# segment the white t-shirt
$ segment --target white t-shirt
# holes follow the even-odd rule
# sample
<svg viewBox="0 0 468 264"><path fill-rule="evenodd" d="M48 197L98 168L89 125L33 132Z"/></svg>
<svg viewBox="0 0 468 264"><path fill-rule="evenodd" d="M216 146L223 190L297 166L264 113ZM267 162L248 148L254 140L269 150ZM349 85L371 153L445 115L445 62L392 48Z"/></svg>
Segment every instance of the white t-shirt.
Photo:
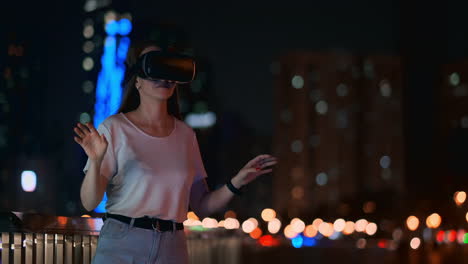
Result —
<svg viewBox="0 0 468 264"><path fill-rule="evenodd" d="M136 218L146 216L181 222L185 220L189 204L190 192L192 184L197 181L207 177L203 164L195 132L185 123L175 118L175 127L168 137L155 137L148 135L131 122L123 113L118 113L107 118L96 128L100 134L104 134L109 144L101 166L101 175L110 179L106 190L108 199L106 205L107 213L118 214ZM89 158L84 169L85 174L88 169L90 163Z"/></svg>

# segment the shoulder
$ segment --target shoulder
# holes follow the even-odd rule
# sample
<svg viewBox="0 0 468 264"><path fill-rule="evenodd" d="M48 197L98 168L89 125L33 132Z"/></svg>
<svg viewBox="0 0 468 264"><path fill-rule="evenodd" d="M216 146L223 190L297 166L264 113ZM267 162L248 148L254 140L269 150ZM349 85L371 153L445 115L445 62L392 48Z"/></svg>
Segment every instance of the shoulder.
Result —
<svg viewBox="0 0 468 264"><path fill-rule="evenodd" d="M105 118L100 124L99 123L98 130L104 129L110 131L114 130L122 124L123 114L119 113L108 116L109 117Z"/></svg>
<svg viewBox="0 0 468 264"><path fill-rule="evenodd" d="M195 135L195 132L192 127L191 127L183 121L178 119L179 118L175 118L177 127L181 133L191 136Z"/></svg>

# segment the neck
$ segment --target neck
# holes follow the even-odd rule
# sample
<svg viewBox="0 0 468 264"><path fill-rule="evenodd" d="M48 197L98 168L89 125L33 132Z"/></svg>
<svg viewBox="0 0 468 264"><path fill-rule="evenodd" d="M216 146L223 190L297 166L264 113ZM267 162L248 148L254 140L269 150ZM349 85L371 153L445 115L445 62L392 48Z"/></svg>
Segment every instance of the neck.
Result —
<svg viewBox="0 0 468 264"><path fill-rule="evenodd" d="M140 118L143 123L149 125L164 126L169 120L170 116L167 110L167 100L157 100L159 101L151 100L152 101L141 100L139 107L135 111Z"/></svg>

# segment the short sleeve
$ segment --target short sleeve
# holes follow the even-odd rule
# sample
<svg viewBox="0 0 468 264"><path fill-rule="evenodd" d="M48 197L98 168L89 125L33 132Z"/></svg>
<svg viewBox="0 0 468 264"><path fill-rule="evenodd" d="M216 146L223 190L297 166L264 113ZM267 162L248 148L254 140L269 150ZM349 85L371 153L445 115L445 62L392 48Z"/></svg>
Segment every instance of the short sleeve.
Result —
<svg viewBox="0 0 468 264"><path fill-rule="evenodd" d="M193 133L193 142L192 155L194 158L194 163L195 173L194 182L196 182L203 179L207 177L207 176L201 155L197 138L195 133Z"/></svg>
<svg viewBox="0 0 468 264"><path fill-rule="evenodd" d="M103 135L107 138L108 146L101 165L101 169L100 174L110 180L117 172L117 163L116 158L114 152L114 146L112 140L111 134L109 130L104 124L105 123L101 123L98 127L97 130L100 135L105 134ZM90 164L90 160L89 157L83 170L83 171L86 175L86 173L89 168Z"/></svg>

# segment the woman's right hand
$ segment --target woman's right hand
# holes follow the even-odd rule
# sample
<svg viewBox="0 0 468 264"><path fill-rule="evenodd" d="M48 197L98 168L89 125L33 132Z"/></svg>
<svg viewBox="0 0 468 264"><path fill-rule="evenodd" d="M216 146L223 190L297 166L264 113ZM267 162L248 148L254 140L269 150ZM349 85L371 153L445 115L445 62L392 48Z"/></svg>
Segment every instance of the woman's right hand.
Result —
<svg viewBox="0 0 468 264"><path fill-rule="evenodd" d="M107 140L104 135L100 135L98 131L94 127L91 123L87 122L85 126L84 124L78 123L74 130L77 135L73 138L77 143L81 145L81 146L87 154L88 158L94 161L102 161L103 157L106 152L108 144Z"/></svg>

